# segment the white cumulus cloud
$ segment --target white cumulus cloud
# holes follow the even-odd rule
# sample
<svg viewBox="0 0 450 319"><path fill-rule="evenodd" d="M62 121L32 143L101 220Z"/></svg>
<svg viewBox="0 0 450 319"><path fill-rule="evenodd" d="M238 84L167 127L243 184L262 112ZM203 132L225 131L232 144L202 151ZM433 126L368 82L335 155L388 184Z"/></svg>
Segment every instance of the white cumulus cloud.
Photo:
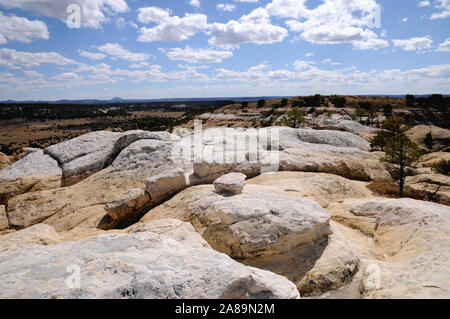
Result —
<svg viewBox="0 0 450 319"><path fill-rule="evenodd" d="M101 60L107 57L106 56L106 55L102 53L95 53L82 50L79 50L78 52L80 56L82 56L88 58L92 60Z"/></svg>
<svg viewBox="0 0 450 319"><path fill-rule="evenodd" d="M191 63L220 63L224 59L232 57L233 53L230 51L219 51L211 49L194 49L188 46L184 49L180 48L174 48L169 50L166 54L170 60L181 61L185 61Z"/></svg>
<svg viewBox="0 0 450 319"><path fill-rule="evenodd" d="M145 53L133 53L128 50L127 50L117 43L108 43L106 44L98 47L98 50L106 54L115 58L121 59L133 62L147 61L146 60L150 59L150 55Z"/></svg>
<svg viewBox="0 0 450 319"><path fill-rule="evenodd" d="M450 52L450 38L447 38L444 42L440 44L437 50L437 51L446 52Z"/></svg>
<svg viewBox="0 0 450 319"><path fill-rule="evenodd" d="M148 7L144 8L139 8L138 21L145 24L154 23L158 25L149 28L147 27L142 27L137 41L146 42L162 41L167 42L176 42L185 40L199 32L206 30L208 26L207 21L207 16L202 14L191 14L187 13L184 17L172 16L170 11L156 7Z"/></svg>
<svg viewBox="0 0 450 319"><path fill-rule="evenodd" d="M37 15L56 18L66 22L68 16L67 9L69 5L76 4L80 6L82 14L81 15L81 24L86 27L99 28L101 24L107 22L111 13L123 13L129 10L128 6L125 0L0 0L0 6L10 9L18 8L27 11L35 13Z"/></svg>
<svg viewBox="0 0 450 319"><path fill-rule="evenodd" d="M269 14L262 8L259 8L252 11L250 14L242 16L238 21L232 20L225 24L219 23L214 23L211 27L211 37L209 41L211 45L227 48L235 48L244 43L269 44L283 41L288 36L288 31L280 26L272 25Z"/></svg>
<svg viewBox="0 0 450 319"><path fill-rule="evenodd" d="M13 16L5 16L0 10L0 44L5 44L9 41L30 42L35 39L49 39L49 34L47 26L44 22L37 20L32 21L27 19L28 18Z"/></svg>
<svg viewBox="0 0 450 319"><path fill-rule="evenodd" d="M218 9L216 10L230 12L234 10L236 7L235 5L227 3L220 3L222 4L217 4L216 8Z"/></svg>
<svg viewBox="0 0 450 319"><path fill-rule="evenodd" d="M424 37L417 37L409 39L396 39L392 40L394 44L395 47L399 47L404 50L407 51L422 51L428 49L430 49L433 41L430 36L426 36Z"/></svg>
<svg viewBox="0 0 450 319"><path fill-rule="evenodd" d="M201 7L200 6L200 0L190 0L189 4L192 6L196 7L197 8Z"/></svg>
<svg viewBox="0 0 450 319"><path fill-rule="evenodd" d="M436 0L438 4L435 7L442 10L441 12L432 14L431 17L432 20L439 19L444 19L450 17L450 0Z"/></svg>
<svg viewBox="0 0 450 319"><path fill-rule="evenodd" d="M73 64L77 64L77 62L66 58L58 53L54 52L42 52L34 53L21 51L17 51L13 49L4 48L0 50L0 66L12 67L38 67L42 65L60 65L58 66Z"/></svg>
<svg viewBox="0 0 450 319"><path fill-rule="evenodd" d="M301 38L309 42L317 44L337 44L348 43L352 44L354 48L359 50L378 49L389 46L388 41L379 38L377 34L372 30L381 10L379 4L374 0L324 0L323 3L312 9L309 9L304 6L305 0L296 1L292 0L274 0L267 6L267 10L273 15L296 18L285 22L292 32L300 32ZM286 6L282 5L286 2Z"/></svg>

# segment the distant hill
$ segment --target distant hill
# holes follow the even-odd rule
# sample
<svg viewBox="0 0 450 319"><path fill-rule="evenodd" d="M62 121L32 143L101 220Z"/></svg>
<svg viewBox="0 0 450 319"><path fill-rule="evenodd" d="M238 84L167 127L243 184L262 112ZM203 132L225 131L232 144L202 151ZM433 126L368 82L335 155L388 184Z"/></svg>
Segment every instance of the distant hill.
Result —
<svg viewBox="0 0 450 319"><path fill-rule="evenodd" d="M294 97L292 96L260 96L258 97L222 97L200 98L178 98L156 99L123 99L119 97L115 97L109 100L88 99L76 100L69 100L65 99L56 101L32 100L19 101L15 100L0 101L3 104L84 104L97 105L117 103L140 103L163 102L176 102L180 101L187 102L185 101L193 102L216 101L227 101L231 100L239 102L242 101L247 101L251 102L260 100L261 99L270 100ZM406 95L356 95L359 96L380 97L405 98ZM426 95L415 95L416 98L424 97L425 98L429 97L431 94ZM450 95L444 95L444 97L450 97Z"/></svg>

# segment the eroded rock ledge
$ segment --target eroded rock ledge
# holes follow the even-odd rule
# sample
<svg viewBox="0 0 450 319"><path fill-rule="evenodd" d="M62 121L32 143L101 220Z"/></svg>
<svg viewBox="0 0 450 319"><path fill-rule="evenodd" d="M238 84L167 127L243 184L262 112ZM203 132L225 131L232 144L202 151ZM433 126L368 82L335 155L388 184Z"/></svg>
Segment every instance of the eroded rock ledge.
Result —
<svg viewBox="0 0 450 319"><path fill-rule="evenodd" d="M211 249L189 224L173 220L162 220L132 228L123 234L101 235L77 242L69 242L48 246L29 246L18 250L0 253L0 281L2 285L0 292L0 298L134 298L200 298L278 298L285 299L298 298L299 294L295 286L284 277L265 271L243 265L222 254ZM81 270L81 289L70 289L67 284L67 268L79 266Z"/></svg>
<svg viewBox="0 0 450 319"><path fill-rule="evenodd" d="M409 297L443 298L450 296L447 275L449 268L449 207L410 200L391 200L374 198L363 182L389 178L389 172L374 153L369 153L366 141L350 133L283 128L279 129L279 151L266 144L267 135L275 128L257 130L210 129L204 132L201 162L183 154L193 135L188 135L181 139L171 134L134 131L123 133L97 132L42 150L34 150L0 173L0 234L11 233L0 237L0 281L5 288L0 296L50 298L54 297L81 298L99 297L110 298L132 297L163 298L297 298L299 290L303 296L318 296L351 290L351 295L358 298ZM236 148L218 132L234 133L237 139L256 139L258 163L241 162L221 163L216 158L248 159L256 155L244 148ZM88 282L81 291L64 288L64 269L69 263L82 265ZM231 183L238 191L227 192L215 191L213 185L193 186L207 184L228 173L237 173L243 179L259 176L244 183ZM424 174L408 178L408 187L436 186L448 187L445 177ZM114 221L109 226L128 225L146 214L141 222L125 230L101 231L99 227L107 216ZM368 267L374 265L382 270L381 286L377 288L370 286ZM278 159L280 173L260 175L273 158ZM52 286L41 272L56 274Z"/></svg>

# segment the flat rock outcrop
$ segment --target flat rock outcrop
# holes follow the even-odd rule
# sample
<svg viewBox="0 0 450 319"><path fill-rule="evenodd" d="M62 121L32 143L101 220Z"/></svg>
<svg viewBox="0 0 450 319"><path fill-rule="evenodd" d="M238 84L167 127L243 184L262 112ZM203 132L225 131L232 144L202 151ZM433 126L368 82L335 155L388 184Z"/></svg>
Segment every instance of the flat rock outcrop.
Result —
<svg viewBox="0 0 450 319"><path fill-rule="evenodd" d="M448 249L450 242L450 208L442 205L409 199L393 199L378 198L362 200L348 200L341 204L333 204L328 209L333 215L334 220L358 230L373 238L374 249L365 264L372 264L371 268L378 269L379 278L368 285L367 277L362 279L360 289L365 298L448 298L450 291L450 286L447 275L450 270L450 255ZM365 276L363 271L360 276Z"/></svg>
<svg viewBox="0 0 450 319"><path fill-rule="evenodd" d="M280 164L281 170L288 171L318 172L338 175L346 178L363 181L384 180L389 179L390 175L384 164L380 162L378 156L370 153L357 153L347 149L336 149L332 147L328 147L320 151L291 149L280 153Z"/></svg>
<svg viewBox="0 0 450 319"><path fill-rule="evenodd" d="M58 164L58 162L48 155L45 154L40 150L35 152L30 153L20 160L0 171L0 204L6 204L10 198L28 192L50 189L61 187L62 171Z"/></svg>
<svg viewBox="0 0 450 319"><path fill-rule="evenodd" d="M263 174L247 181L246 191L254 192L281 193L290 196L312 199L325 208L334 203L351 198L366 198L372 196L371 191L366 188L364 182L354 181L333 174L302 172L293 172L284 171L280 172Z"/></svg>
<svg viewBox="0 0 450 319"><path fill-rule="evenodd" d="M247 161L237 162L227 162L219 161L215 158L205 157L200 161L194 163L194 173L205 183L212 182L222 175L233 172L239 172L244 174L248 177L253 177L265 172L284 171L315 172L334 174L347 178L363 181L384 180L389 179L391 176L385 164L380 162L378 155L362 151L358 149L345 147L337 147L323 144L317 144L303 143L303 149L292 148L280 152L270 151L262 151L258 153L258 162L252 162ZM248 158L250 154L246 154L242 157Z"/></svg>
<svg viewBox="0 0 450 319"><path fill-rule="evenodd" d="M68 242L46 247L42 246L35 246L0 254L0 281L2 288L0 292L0 298L111 298L115 299L132 298L198 298L280 298L285 299L298 298L299 294L295 286L285 278L269 272L245 266L236 262L229 257L204 246L197 236L197 244L192 245L193 237L186 240L184 236L172 236L170 226L165 233L160 227L158 233L136 229L124 234L101 235L77 242ZM79 266L80 276L79 287L67 285L72 274L69 270ZM191 226L184 224L185 229L191 227L189 232L195 233Z"/></svg>
<svg viewBox="0 0 450 319"><path fill-rule="evenodd" d="M52 245L61 242L61 237L55 231L53 227L43 224L37 224L37 225L2 236L0 236L0 254L17 250L30 246L41 245Z"/></svg>

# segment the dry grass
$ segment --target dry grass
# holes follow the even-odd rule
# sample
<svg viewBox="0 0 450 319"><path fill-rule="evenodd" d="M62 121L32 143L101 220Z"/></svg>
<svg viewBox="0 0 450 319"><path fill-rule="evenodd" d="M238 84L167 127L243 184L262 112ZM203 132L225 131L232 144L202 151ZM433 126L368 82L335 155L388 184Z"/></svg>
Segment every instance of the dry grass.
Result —
<svg viewBox="0 0 450 319"><path fill-rule="evenodd" d="M382 196L390 198L400 198L399 189L398 185L392 181L376 181L371 183L367 186L375 195ZM426 201L430 201L428 192L422 191L412 190L406 188L403 192L403 198L409 198Z"/></svg>

